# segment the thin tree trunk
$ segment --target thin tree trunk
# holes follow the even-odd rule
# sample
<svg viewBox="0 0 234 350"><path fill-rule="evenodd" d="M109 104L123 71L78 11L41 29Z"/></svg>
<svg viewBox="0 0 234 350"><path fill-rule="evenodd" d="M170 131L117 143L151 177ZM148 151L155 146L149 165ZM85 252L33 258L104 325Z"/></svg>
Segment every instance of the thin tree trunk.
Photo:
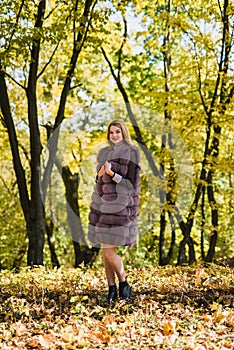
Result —
<svg viewBox="0 0 234 350"><path fill-rule="evenodd" d="M175 227L176 227L173 216L170 211L168 211L169 219L170 219L171 229L171 242L170 247L168 251L167 258L167 264L169 264L170 263L172 258L173 258L174 249L176 244L176 236Z"/></svg>
<svg viewBox="0 0 234 350"><path fill-rule="evenodd" d="M211 135L209 126L206 133L206 139L204 152L202 164L202 169L201 169L199 181L196 189L194 199L189 211L187 221L183 230L182 231L184 237L181 241L179 247L179 251L178 255L177 264L178 265L184 264L187 259L185 259L186 253L186 243L190 247L189 258L189 263L191 264L195 262L195 253L194 244L190 234L193 226L195 215L199 202L202 191L204 181L206 181L206 173L207 159L210 153L209 149L210 135Z"/></svg>
<svg viewBox="0 0 234 350"><path fill-rule="evenodd" d="M40 140L40 134L38 122L37 101L36 91L37 83L37 76L39 60L40 46L41 37L34 39L31 52L31 60L28 81L28 86L26 90L28 103L28 115L30 134L31 171L31 195L28 230L29 232L29 241L27 261L28 265L43 265L44 236L45 230L45 217L44 208L41 196L40 185L40 158L42 146ZM39 1L37 17L36 18L35 28L42 28L46 4L46 0Z"/></svg>
<svg viewBox="0 0 234 350"><path fill-rule="evenodd" d="M203 261L205 258L204 240L204 228L206 220L205 213L205 198L206 188L207 187L203 186L202 195L201 212L201 216L202 220L201 225L201 234L200 239L201 255Z"/></svg>
<svg viewBox="0 0 234 350"><path fill-rule="evenodd" d="M166 259L165 258L165 238L166 220L166 213L164 207L160 215L160 226L159 243L159 265L162 266L166 265L167 263Z"/></svg>
<svg viewBox="0 0 234 350"><path fill-rule="evenodd" d="M210 203L211 215L212 231L209 248L207 255L205 259L206 262L211 262L213 259L215 253L215 249L218 236L218 207L217 203L215 199L213 184L213 181L214 167L216 163L219 153L219 136L221 132L221 127L220 127L216 125L214 128L215 134L212 144L213 163L211 168L208 173L207 178L207 190L209 205Z"/></svg>
<svg viewBox="0 0 234 350"><path fill-rule="evenodd" d="M214 192L212 180L212 172L210 171L207 178L208 184L207 190L209 203L210 205L211 211L211 215L212 229L209 247L207 255L205 259L206 262L212 262L215 253L215 249L218 236L218 209L216 201L214 196Z"/></svg>
<svg viewBox="0 0 234 350"><path fill-rule="evenodd" d="M49 206L50 213L49 218L46 218L46 228L47 240L50 251L51 261L53 268L59 268L60 266L60 264L55 250L55 246L54 227L54 222L53 217L54 219L53 205L51 189L51 182L50 180L49 189L50 189L48 198ZM48 139L51 131L51 128L46 128L47 129L47 133Z"/></svg>
<svg viewBox="0 0 234 350"><path fill-rule="evenodd" d="M54 224L52 220L46 220L46 228L47 240L50 251L51 261L53 268L59 268L60 266L60 265L55 249L54 232Z"/></svg>
<svg viewBox="0 0 234 350"><path fill-rule="evenodd" d="M167 32L164 36L163 51L164 73L165 83L165 88L166 96L164 106L164 125L168 127L168 122L171 118L170 112L168 110L169 99L170 85L170 67L171 59L169 50L170 38L170 27L168 24L167 28ZM165 245L164 247L166 224L166 212L163 208L160 215L160 227L159 250L159 265L166 265L167 261L165 257ZM166 152L167 134L163 134L161 138L160 162L160 167L162 170L164 178L165 176L165 172ZM164 197L160 195L160 201L161 207L166 207L168 204ZM167 11L168 19L170 16L171 0L168 0L168 7ZM168 195L166 192L166 199Z"/></svg>
<svg viewBox="0 0 234 350"><path fill-rule="evenodd" d="M173 149L172 135L170 126L170 122L172 117L171 113L168 108L170 104L170 98L171 72L171 27L170 22L172 2L171 0L168 0L167 7L167 25L166 32L164 36L163 47L163 59L164 67L165 89L166 96L164 106L164 120L165 130L168 130L166 134L162 135L161 150L161 159L160 166L163 172L165 167L166 157L165 151L167 144L170 151ZM167 184L166 193L166 200L164 204L161 200L161 205L164 205L165 208L169 206L172 210L169 209L167 210L171 225L171 241L169 250L167 256L164 248L164 257L161 261L165 264L169 264L171 259L173 255L173 251L175 246L175 227L172 213L175 206L175 199L173 199L173 192L175 192L176 182L176 172L172 155L172 152L170 152L170 167ZM160 236L165 234L165 226L164 222L160 220ZM161 224L163 225L161 230ZM165 178L165 172L164 175Z"/></svg>
<svg viewBox="0 0 234 350"><path fill-rule="evenodd" d="M78 199L79 175L78 173L72 174L68 166L64 166L66 167L62 167L62 176L64 183L66 191L67 215L69 225L71 232L74 249L75 257L75 267L78 267L83 261L85 265L89 265L93 263L100 249L97 247L89 248L87 243L85 237L82 225L80 218L79 204Z"/></svg>
<svg viewBox="0 0 234 350"><path fill-rule="evenodd" d="M24 256L27 251L27 247L26 238L25 241L20 248L15 258L14 259L13 264L13 268L17 270L19 270L20 267Z"/></svg>
<svg viewBox="0 0 234 350"><path fill-rule="evenodd" d="M72 174L68 166L62 166L57 157L55 160L55 164L63 180L65 188L65 192L67 213L67 218L71 233L74 250L75 260L74 266L78 267L83 261L85 266L90 265L91 266L99 252L100 248L96 247L89 248L86 242L85 236L80 216L79 203L78 198L79 186L79 182L80 178L78 173ZM47 139L48 141L53 133L53 125L48 124L43 127L45 127L47 132Z"/></svg>
<svg viewBox="0 0 234 350"><path fill-rule="evenodd" d="M214 110L219 98L219 114L221 115L225 114L226 109L232 98L234 93L234 89L233 85L228 93L227 79L230 62L231 51L233 43L233 30L230 34L230 21L229 0L225 0L223 4L223 8L222 9L219 2L220 12L223 23L222 40L222 46L220 58L219 63L219 68L218 75L216 83L215 90L211 104L210 112L212 117ZM211 145L210 149L210 153L212 157L212 163L207 176L207 180L208 186L207 190L209 203L210 204L212 229L209 248L205 261L211 262L214 256L216 244L218 236L218 207L214 196L213 179L215 168L217 161L219 153L219 137L221 133L221 128L219 124L214 122L213 126L214 136Z"/></svg>
<svg viewBox="0 0 234 350"><path fill-rule="evenodd" d="M77 173L72 174L68 166L64 166L62 169L62 176L66 191L65 195L66 195L67 216L68 222L71 232L74 249L75 255L75 267L78 267L84 260L83 253L81 247L83 246L87 246L85 239L83 230L80 219L78 200L79 174Z"/></svg>
<svg viewBox="0 0 234 350"><path fill-rule="evenodd" d="M25 174L20 157L19 150L19 146L16 132L15 127L12 116L7 88L4 71L0 68L0 107L2 112L4 123L7 129L13 160L13 164L18 186L20 199L21 204L26 224L28 227L29 219L29 211L30 203L27 186Z"/></svg>

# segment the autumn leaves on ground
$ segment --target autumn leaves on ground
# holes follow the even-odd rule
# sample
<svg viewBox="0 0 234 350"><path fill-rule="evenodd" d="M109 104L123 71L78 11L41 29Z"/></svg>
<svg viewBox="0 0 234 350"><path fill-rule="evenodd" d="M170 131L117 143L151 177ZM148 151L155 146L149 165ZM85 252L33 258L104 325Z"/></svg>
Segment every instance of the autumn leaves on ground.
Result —
<svg viewBox="0 0 234 350"><path fill-rule="evenodd" d="M234 349L234 276L233 269L213 265L207 268L201 267L171 267L132 269L128 271L128 281L133 285L133 294L131 303L118 302L110 307L105 306L106 284L103 269L60 269L56 271L43 268L23 269L18 273L4 271L0 272L1 283L0 324L0 349L103 349L189 349L193 350L214 349Z"/></svg>

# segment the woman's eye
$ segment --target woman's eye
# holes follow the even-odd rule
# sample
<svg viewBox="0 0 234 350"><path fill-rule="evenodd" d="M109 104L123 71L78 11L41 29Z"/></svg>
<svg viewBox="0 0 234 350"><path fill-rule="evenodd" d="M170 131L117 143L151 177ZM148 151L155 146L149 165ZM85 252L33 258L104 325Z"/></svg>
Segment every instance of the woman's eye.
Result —
<svg viewBox="0 0 234 350"><path fill-rule="evenodd" d="M121 130L120 129L118 130L114 131L116 132L111 131L110 130L109 135L120 134L121 134Z"/></svg>

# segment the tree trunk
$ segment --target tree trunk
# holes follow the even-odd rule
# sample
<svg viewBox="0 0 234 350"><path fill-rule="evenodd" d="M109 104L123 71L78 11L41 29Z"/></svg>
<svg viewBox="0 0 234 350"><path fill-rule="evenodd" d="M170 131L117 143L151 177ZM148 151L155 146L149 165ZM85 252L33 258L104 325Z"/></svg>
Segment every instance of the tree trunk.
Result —
<svg viewBox="0 0 234 350"><path fill-rule="evenodd" d="M209 204L210 204L211 212L212 229L209 247L207 255L205 259L206 262L212 262L215 253L215 249L218 236L218 210L216 201L214 195L214 191L212 181L212 176L209 172L208 177L208 188L207 188Z"/></svg>
<svg viewBox="0 0 234 350"><path fill-rule="evenodd" d="M206 134L206 139L204 152L202 164L202 168L200 174L199 182L196 189L194 199L189 211L187 221L183 229L182 227L182 232L184 237L180 243L178 256L177 263L179 265L184 264L186 259L186 244L188 244L189 250L189 262L190 264L195 262L195 254L194 243L190 235L193 226L195 214L197 209L202 191L204 181L206 181L206 174L207 159L209 155L210 129L208 127Z"/></svg>
<svg viewBox="0 0 234 350"><path fill-rule="evenodd" d="M21 161L19 151L19 147L15 128L12 116L7 88L4 71L2 70L0 65L0 106L2 113L3 117L4 125L7 129L11 150L13 160L13 164L18 186L21 205L26 223L27 227L29 223L29 209L30 203L27 186L25 174Z"/></svg>
<svg viewBox="0 0 234 350"><path fill-rule="evenodd" d="M208 173L207 178L207 185L208 200L210 205L211 213L212 232L210 242L209 249L207 255L205 259L206 262L212 262L215 253L215 249L218 236L218 208L216 200L215 200L213 184L213 178L214 166L218 157L219 151L219 141L218 136L221 132L221 127L217 126L214 127L215 135L213 139L212 145L213 163L211 168Z"/></svg>
<svg viewBox="0 0 234 350"><path fill-rule="evenodd" d="M164 209L163 209L160 215L160 227L159 244L159 265L162 266L166 265L167 263L166 259L165 258L165 238L166 220L166 213Z"/></svg>
<svg viewBox="0 0 234 350"><path fill-rule="evenodd" d="M170 123L172 116L170 110L168 110L171 101L170 100L171 71L171 30L170 21L172 1L168 0L167 5L167 18L166 33L164 34L163 45L162 51L163 51L164 76L165 80L165 90L164 117L164 121L165 129L169 129L167 133L163 134L161 140L160 168L164 171L165 168L166 156L165 152L167 145L170 151L174 148L173 144ZM175 208L175 199L173 199L173 192L175 192L176 182L176 172L174 164L174 160L172 156L172 152L170 152L170 167L167 184L166 193L166 201L160 197L161 205L164 205L164 207ZM169 208L168 215L170 220L171 234L171 239L170 248L167 255L165 249L161 254L165 256L163 258L161 255L159 263L169 264L172 257L175 244L175 227L172 213ZM166 226L165 215L165 210L164 211L164 218L165 219L161 218L163 214L161 212L160 223L160 240L164 241L164 237L165 231ZM165 179L165 172L164 177Z"/></svg>
<svg viewBox="0 0 234 350"><path fill-rule="evenodd" d="M92 264L100 248L94 248L90 249L86 241L82 225L80 218L79 204L78 199L79 175L78 173L72 174L68 166L64 166L62 169L62 176L64 183L66 191L67 218L71 233L74 248L75 258L75 262L74 266L78 267L83 261L85 265Z"/></svg>
<svg viewBox="0 0 234 350"><path fill-rule="evenodd" d="M30 134L31 171L31 197L29 215L29 222L28 229L29 241L27 263L29 265L42 265L43 263L44 235L45 231L45 217L44 208L41 196L40 185L40 157L42 148L40 139L40 135L38 122L37 101L36 91L37 83L37 77L40 48L40 43L41 37L34 39L31 51L31 60L29 72L27 92L28 108L28 115ZM43 0L39 2L37 15L36 19L35 28L42 28L45 10L46 2L47 1Z"/></svg>
<svg viewBox="0 0 234 350"><path fill-rule="evenodd" d="M20 248L15 258L14 257L13 265L13 269L19 270L20 266L21 266L22 260L24 256L27 251L27 246L26 239Z"/></svg>
<svg viewBox="0 0 234 350"><path fill-rule="evenodd" d="M231 51L233 43L233 33L230 21L229 0L225 0L222 9L220 8L223 26L222 31L222 47L219 62L219 69L214 92L210 108L209 121L210 125L212 121L211 117L215 114L215 107L218 109L219 115L225 114L226 109L232 98L234 93L234 87L227 86L227 80L228 72L231 61ZM208 170L207 180L208 188L207 186L208 200L210 205L212 229L208 253L205 259L206 262L212 262L215 253L215 249L218 236L218 207L214 196L213 177L219 153L219 137L221 133L221 128L219 124L213 122L213 130L214 134L210 148L210 154L212 158L209 171Z"/></svg>
<svg viewBox="0 0 234 350"><path fill-rule="evenodd" d="M47 240L50 251L51 261L53 268L59 268L60 266L59 259L58 261L57 255L55 250L54 239L54 233L53 235L54 229L54 225L52 221L53 220L47 220L46 223L46 228Z"/></svg>
<svg viewBox="0 0 234 350"><path fill-rule="evenodd" d="M171 242L170 247L168 251L167 258L167 264L169 264L170 263L172 258L173 258L173 254L176 243L176 239L175 224L173 216L170 211L168 211L169 219L170 219L171 229Z"/></svg>
<svg viewBox="0 0 234 350"><path fill-rule="evenodd" d="M1 94L0 103L5 122L8 132L13 158L13 162L19 190L21 204L26 222L26 228L29 240L28 253L27 261L28 265L39 265L43 264L43 256L44 238L45 224L44 209L40 193L40 159L41 147L39 130L37 116L36 89L38 63L40 47L40 37L34 40L31 51L31 61L29 73L27 92L28 106L28 114L30 133L31 171L31 198L29 199L25 175L20 158L16 133L10 109L8 94L3 71L2 70L0 76ZM40 28L42 27L45 8L45 1L40 1L38 7L38 11L36 19L35 28Z"/></svg>
<svg viewBox="0 0 234 350"><path fill-rule="evenodd" d="M68 166L64 166L62 169L62 176L66 191L66 198L67 216L68 222L71 232L74 249L75 255L75 267L78 267L80 263L84 260L81 250L80 245L85 247L86 243L83 230L80 219L80 215L78 201L79 174L77 173L72 174Z"/></svg>
<svg viewBox="0 0 234 350"><path fill-rule="evenodd" d="M200 239L201 255L203 261L205 258L204 240L204 228L206 220L205 213L205 198L206 188L207 187L203 186L202 195L201 212L201 217L202 221L201 226L201 235Z"/></svg>
<svg viewBox="0 0 234 350"><path fill-rule="evenodd" d="M86 0L82 17L77 36L75 38L75 31L74 33L73 52L69 64L69 68L67 72L66 77L62 91L60 99L58 111L55 120L53 131L53 135L51 139L48 144L49 152L49 158L43 176L42 182L43 202L46 196L47 190L49 183L52 170L55 161L58 141L59 135L59 128L64 118L64 113L67 99L71 86L72 77L73 77L78 58L84 44L86 36L88 31L89 25L88 26L89 19L89 15L93 1L94 0Z"/></svg>

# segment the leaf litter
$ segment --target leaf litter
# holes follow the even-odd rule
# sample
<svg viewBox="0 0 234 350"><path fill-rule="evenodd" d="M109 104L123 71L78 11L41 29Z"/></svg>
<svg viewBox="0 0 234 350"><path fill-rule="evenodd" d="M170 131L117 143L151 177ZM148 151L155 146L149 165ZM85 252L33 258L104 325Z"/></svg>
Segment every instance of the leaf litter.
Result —
<svg viewBox="0 0 234 350"><path fill-rule="evenodd" d="M130 303L119 301L110 306L105 305L105 300L107 287L103 269L82 269L62 268L55 270L42 267L32 269L23 267L20 272L0 271L1 300L0 313L0 349L127 349L178 349L199 350L234 349L234 278L233 269L212 265L208 267L195 266L189 267L156 267L136 269L128 269L128 280L133 289L132 299Z"/></svg>

